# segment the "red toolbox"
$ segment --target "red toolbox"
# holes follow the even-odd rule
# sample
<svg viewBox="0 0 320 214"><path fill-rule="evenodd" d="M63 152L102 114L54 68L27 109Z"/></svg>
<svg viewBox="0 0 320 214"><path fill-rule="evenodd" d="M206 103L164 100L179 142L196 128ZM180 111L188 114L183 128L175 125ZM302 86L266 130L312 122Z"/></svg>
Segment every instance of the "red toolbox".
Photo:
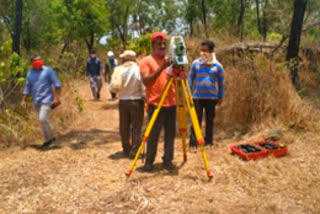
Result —
<svg viewBox="0 0 320 214"><path fill-rule="evenodd" d="M265 149L268 153L268 155L273 155L275 157L281 157L286 155L288 151L288 146L285 145L279 142L277 142L269 140L265 140L253 143Z"/></svg>
<svg viewBox="0 0 320 214"><path fill-rule="evenodd" d="M259 146L252 143L248 143L250 144L241 144L231 145L230 147L231 151L246 160L254 160L263 158L267 156L268 154L267 150Z"/></svg>
<svg viewBox="0 0 320 214"><path fill-rule="evenodd" d="M241 157L246 160L255 160L263 158L267 156L267 155L271 155L275 157L281 157L286 155L288 151L288 146L285 145L279 142L277 142L269 140L264 140L260 141L257 141L249 143L243 144L238 144L230 145L230 150L231 148L232 153L239 155Z"/></svg>

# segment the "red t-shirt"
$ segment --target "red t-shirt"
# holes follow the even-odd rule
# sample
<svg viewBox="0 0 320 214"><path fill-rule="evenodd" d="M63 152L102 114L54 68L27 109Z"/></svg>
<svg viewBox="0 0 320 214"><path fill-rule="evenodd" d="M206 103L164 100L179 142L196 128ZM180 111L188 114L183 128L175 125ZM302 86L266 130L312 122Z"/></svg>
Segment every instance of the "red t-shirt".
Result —
<svg viewBox="0 0 320 214"><path fill-rule="evenodd" d="M148 104L157 105L160 100L161 96L170 77L167 73L165 68L161 73L154 82L146 86L146 96ZM154 57L150 55L146 57L140 62L140 72L147 75L154 73L160 66L163 63L164 59L158 59ZM167 107L176 105L176 96L175 92L174 81L171 85L167 95L162 106Z"/></svg>

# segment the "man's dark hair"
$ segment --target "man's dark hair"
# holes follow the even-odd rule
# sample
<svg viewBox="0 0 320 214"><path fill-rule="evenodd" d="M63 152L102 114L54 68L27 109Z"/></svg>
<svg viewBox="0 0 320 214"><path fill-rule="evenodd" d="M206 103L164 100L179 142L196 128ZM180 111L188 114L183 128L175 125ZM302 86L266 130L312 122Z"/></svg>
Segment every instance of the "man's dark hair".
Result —
<svg viewBox="0 0 320 214"><path fill-rule="evenodd" d="M201 44L201 46L207 46L211 52L212 51L213 51L215 47L215 45L213 41L207 40L208 41L203 41Z"/></svg>
<svg viewBox="0 0 320 214"><path fill-rule="evenodd" d="M91 49L90 52L90 54L96 54L96 51L93 49Z"/></svg>
<svg viewBox="0 0 320 214"><path fill-rule="evenodd" d="M34 60L38 58L42 58L41 57L39 54L35 54L31 56L30 59L31 64L33 61Z"/></svg>

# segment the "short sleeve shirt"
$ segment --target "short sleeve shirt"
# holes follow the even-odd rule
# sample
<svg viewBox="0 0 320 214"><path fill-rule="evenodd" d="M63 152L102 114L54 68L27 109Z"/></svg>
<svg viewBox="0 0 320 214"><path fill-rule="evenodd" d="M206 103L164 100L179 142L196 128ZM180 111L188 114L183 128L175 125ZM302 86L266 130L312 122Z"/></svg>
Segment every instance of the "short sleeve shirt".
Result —
<svg viewBox="0 0 320 214"><path fill-rule="evenodd" d="M169 76L165 70L161 72L161 73L156 80L152 83L146 86L146 96L148 104L157 105L160 100L161 96L170 77ZM163 61L163 59L158 59L154 57L151 55L149 55L142 60L140 64L140 71L142 74L149 75L153 73L159 68ZM175 106L176 104L176 96L175 92L174 83L170 86L170 88L162 106L166 107Z"/></svg>

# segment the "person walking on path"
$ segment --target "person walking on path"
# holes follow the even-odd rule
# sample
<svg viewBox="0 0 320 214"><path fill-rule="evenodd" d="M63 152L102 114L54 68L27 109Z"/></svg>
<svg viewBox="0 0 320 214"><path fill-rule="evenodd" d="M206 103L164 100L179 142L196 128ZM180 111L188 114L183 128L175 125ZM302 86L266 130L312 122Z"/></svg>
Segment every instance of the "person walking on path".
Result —
<svg viewBox="0 0 320 214"><path fill-rule="evenodd" d="M141 130L143 122L144 112L144 103L143 99L144 93L144 87L140 73L140 69L136 62L136 52L127 49L124 53L120 55L123 64L116 67L113 73L110 86L112 92L118 93L119 99L119 116L120 120L119 123L120 130L120 134L122 145L124 155L128 157L133 160L139 148L141 141ZM130 135L132 138L132 142L130 145Z"/></svg>
<svg viewBox="0 0 320 214"><path fill-rule="evenodd" d="M205 41L201 43L200 54L200 58L194 61L190 69L190 72L188 78L190 87L192 91L192 95L200 127L201 127L203 113L205 110L205 145L213 145L214 125L215 111L216 105L221 105L223 100L224 94L224 71L222 66L217 60L214 53L215 44L211 41ZM191 149L196 149L197 145L195 134L193 128L191 128L190 143Z"/></svg>
<svg viewBox="0 0 320 214"><path fill-rule="evenodd" d="M95 49L90 51L90 56L87 61L86 68L86 73L89 78L91 90L92 91L93 99L96 100L100 99L100 93L102 86L102 79L101 81L102 71L101 62L99 58L96 55Z"/></svg>
<svg viewBox="0 0 320 214"><path fill-rule="evenodd" d="M167 73L166 70L170 63L166 56L167 36L162 32L155 32L152 36L152 54L143 59L140 64L140 70L143 81L146 87L146 96L148 104L148 114L150 120L152 115L158 104L166 84L170 77ZM164 167L170 170L174 170L176 168L172 161L174 157L174 142L176 127L176 97L174 84L172 84L165 99L162 107L152 129L147 142L147 148L146 161L143 169L148 172L152 171L153 165L156 155L159 136L161 128L164 128L164 154L162 158Z"/></svg>
<svg viewBox="0 0 320 214"><path fill-rule="evenodd" d="M109 83L109 85L111 81L111 77L114 71L114 70L118 64L117 59L116 61L115 56L113 52L109 50L107 54L108 58L105 64L105 81ZM116 98L116 93L110 90L110 94L111 96L110 100L115 100Z"/></svg>
<svg viewBox="0 0 320 214"><path fill-rule="evenodd" d="M40 56L36 56L31 59L32 69L28 72L26 80L26 84L25 88L23 92L23 97L21 102L21 106L26 107L26 99L29 95L33 97L33 103L36 109L43 133L45 141L41 147L43 149L50 148L55 145L55 137L49 121L49 117L51 110L55 108L61 104L60 98L61 88L61 84L52 68L43 65L43 61ZM56 89L53 91L52 85Z"/></svg>

